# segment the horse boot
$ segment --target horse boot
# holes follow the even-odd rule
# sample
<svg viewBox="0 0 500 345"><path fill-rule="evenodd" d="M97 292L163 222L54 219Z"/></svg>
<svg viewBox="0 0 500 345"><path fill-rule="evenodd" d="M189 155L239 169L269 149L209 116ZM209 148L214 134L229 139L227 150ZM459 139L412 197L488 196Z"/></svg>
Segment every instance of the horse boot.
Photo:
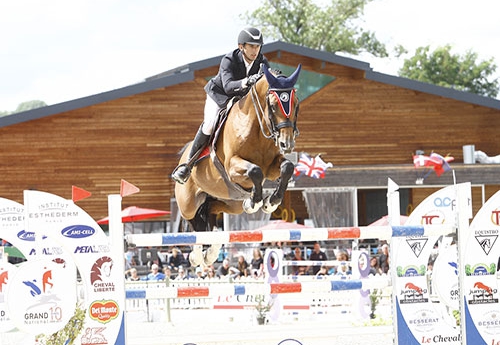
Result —
<svg viewBox="0 0 500 345"><path fill-rule="evenodd" d="M207 135L202 132L202 127L201 125L195 137L188 157L187 162L179 165L175 168L171 175L172 179L181 184L184 184L188 179L190 177L191 171L197 159L209 141L211 135Z"/></svg>

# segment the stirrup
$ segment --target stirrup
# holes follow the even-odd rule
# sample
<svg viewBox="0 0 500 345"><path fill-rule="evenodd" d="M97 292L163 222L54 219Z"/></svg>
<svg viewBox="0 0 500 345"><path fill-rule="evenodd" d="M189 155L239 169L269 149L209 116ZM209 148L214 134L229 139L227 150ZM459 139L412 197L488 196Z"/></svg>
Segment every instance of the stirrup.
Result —
<svg viewBox="0 0 500 345"><path fill-rule="evenodd" d="M171 175L171 178L178 183L183 184L189 179L191 172L191 168L185 163L178 165L174 170Z"/></svg>

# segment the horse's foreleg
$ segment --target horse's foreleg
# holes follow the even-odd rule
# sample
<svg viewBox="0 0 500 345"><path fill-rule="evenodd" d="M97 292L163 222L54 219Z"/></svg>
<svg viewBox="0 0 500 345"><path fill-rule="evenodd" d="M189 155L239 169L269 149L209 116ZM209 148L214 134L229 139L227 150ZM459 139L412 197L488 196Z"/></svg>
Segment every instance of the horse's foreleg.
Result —
<svg viewBox="0 0 500 345"><path fill-rule="evenodd" d="M258 211L262 207L263 203L263 190L262 185L264 177L263 173L260 167L256 165L252 164L251 168L248 171L248 176L253 182L252 194L250 198L243 201L243 208L246 213L254 213Z"/></svg>
<svg viewBox="0 0 500 345"><path fill-rule="evenodd" d="M278 180L278 185L273 193L268 197L264 200L264 204L262 208L263 212L267 213L271 213L275 211L281 203L284 197L285 192L288 186L288 183L293 174L294 169L294 165L291 161L287 160L283 160L280 166L280 176Z"/></svg>
<svg viewBox="0 0 500 345"><path fill-rule="evenodd" d="M231 157L230 164L229 175L232 181L246 188L252 188L251 197L243 201L243 210L247 213L254 213L263 205L263 189L262 187L264 176L262 169L258 166L243 159L237 156Z"/></svg>

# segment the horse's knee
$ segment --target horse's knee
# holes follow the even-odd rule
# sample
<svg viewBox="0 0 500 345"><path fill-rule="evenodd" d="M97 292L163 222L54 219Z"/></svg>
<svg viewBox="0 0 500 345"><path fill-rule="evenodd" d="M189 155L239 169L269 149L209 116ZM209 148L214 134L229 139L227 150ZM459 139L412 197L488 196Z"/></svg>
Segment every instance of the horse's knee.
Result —
<svg viewBox="0 0 500 345"><path fill-rule="evenodd" d="M248 168L248 173L247 173L249 177L256 186L261 184L264 178L263 172L262 171L260 167L256 165L253 165L249 170Z"/></svg>
<svg viewBox="0 0 500 345"><path fill-rule="evenodd" d="M284 160L281 164L281 175L290 177L293 175L294 169L294 165L291 161L287 160Z"/></svg>

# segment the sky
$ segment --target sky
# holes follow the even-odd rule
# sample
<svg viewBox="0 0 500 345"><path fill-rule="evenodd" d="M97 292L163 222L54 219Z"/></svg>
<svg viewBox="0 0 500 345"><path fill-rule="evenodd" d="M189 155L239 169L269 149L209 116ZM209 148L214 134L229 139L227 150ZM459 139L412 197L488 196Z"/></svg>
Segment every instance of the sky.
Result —
<svg viewBox="0 0 500 345"><path fill-rule="evenodd" d="M194 0L17 0L0 2L0 111L14 111L21 102L39 100L51 105L127 86L141 81L148 77L182 65L222 55L236 48L238 32L248 24L241 19L241 15L260 6L260 1ZM468 50L476 51L481 61L495 58L495 63L500 66L500 26L497 17L500 12L500 0L375 0L366 6L359 23L363 29L373 31L378 39L390 49L397 44L403 45L413 54L417 47L429 45L433 48L450 44L453 52L462 55ZM396 75L404 59L378 59L366 54L351 58L369 63L376 72ZM495 76L500 76L500 67Z"/></svg>

